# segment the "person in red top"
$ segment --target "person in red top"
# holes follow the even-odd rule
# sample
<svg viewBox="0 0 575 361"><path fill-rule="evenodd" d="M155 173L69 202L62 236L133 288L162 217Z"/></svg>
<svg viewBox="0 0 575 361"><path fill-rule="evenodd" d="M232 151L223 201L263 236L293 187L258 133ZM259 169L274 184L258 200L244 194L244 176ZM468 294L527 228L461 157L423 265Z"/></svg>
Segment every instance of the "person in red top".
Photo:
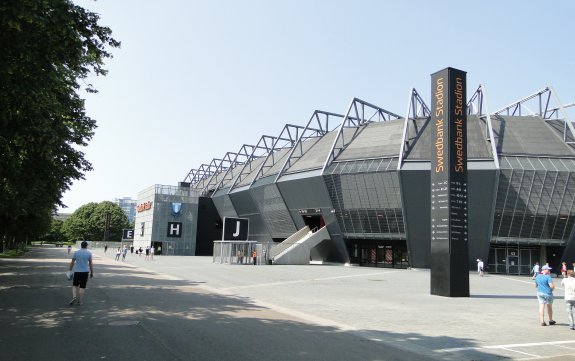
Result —
<svg viewBox="0 0 575 361"><path fill-rule="evenodd" d="M562 262L561 271L562 277L564 278L566 277L567 267L566 262Z"/></svg>

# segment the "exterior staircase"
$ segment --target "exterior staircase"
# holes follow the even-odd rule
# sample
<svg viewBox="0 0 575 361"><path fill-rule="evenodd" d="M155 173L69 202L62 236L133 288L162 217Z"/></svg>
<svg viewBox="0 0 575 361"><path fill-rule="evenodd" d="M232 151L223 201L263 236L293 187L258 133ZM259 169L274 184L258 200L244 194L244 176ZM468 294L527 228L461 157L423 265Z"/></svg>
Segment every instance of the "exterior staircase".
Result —
<svg viewBox="0 0 575 361"><path fill-rule="evenodd" d="M270 255L273 264L292 265L304 265L310 263L310 250L325 240L331 239L326 227L325 226L315 232L306 226L270 250Z"/></svg>

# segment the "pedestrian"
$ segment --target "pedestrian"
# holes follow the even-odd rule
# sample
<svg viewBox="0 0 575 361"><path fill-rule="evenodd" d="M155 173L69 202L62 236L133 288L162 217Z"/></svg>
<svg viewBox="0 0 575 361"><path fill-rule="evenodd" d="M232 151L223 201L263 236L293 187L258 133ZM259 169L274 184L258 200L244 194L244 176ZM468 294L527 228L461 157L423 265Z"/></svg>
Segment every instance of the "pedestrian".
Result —
<svg viewBox="0 0 575 361"><path fill-rule="evenodd" d="M484 264L482 260L483 259L477 259L477 271L479 275L479 276L483 277L484 273Z"/></svg>
<svg viewBox="0 0 575 361"><path fill-rule="evenodd" d="M149 246L147 246L145 252L145 260L148 260L149 258L150 249Z"/></svg>
<svg viewBox="0 0 575 361"><path fill-rule="evenodd" d="M118 261L119 261L120 256L121 252L121 248L119 247L118 247L116 253L116 255L115 260Z"/></svg>
<svg viewBox="0 0 575 361"><path fill-rule="evenodd" d="M256 249L253 249L252 253L253 265L256 265L257 259L257 254Z"/></svg>
<svg viewBox="0 0 575 361"><path fill-rule="evenodd" d="M575 323L573 313L573 309L575 306L575 272L572 270L568 270L566 273L567 277L562 280L560 284L564 287L565 293L564 298L566 303L566 307L570 328L571 330L575 330Z"/></svg>
<svg viewBox="0 0 575 361"><path fill-rule="evenodd" d="M124 247L122 253L122 260L124 263L127 253L127 247Z"/></svg>
<svg viewBox="0 0 575 361"><path fill-rule="evenodd" d="M139 248L139 256L141 256L143 252L143 250L141 246Z"/></svg>
<svg viewBox="0 0 575 361"><path fill-rule="evenodd" d="M92 253L87 250L88 242L84 241L81 244L81 249L74 252L70 265L69 270L74 272L72 288L73 297L69 304L70 305L77 303L78 305L82 305L85 291L88 279L93 277L93 270Z"/></svg>
<svg viewBox="0 0 575 361"><path fill-rule="evenodd" d="M106 254L108 247L108 246L106 243L104 246L104 251Z"/></svg>
<svg viewBox="0 0 575 361"><path fill-rule="evenodd" d="M557 323L553 319L553 309L552 311L554 285L550 273L551 268L545 264L541 269L542 273L538 275L535 279L535 286L537 289L537 295L539 303L539 310L541 326L547 326L544 319L545 307L547 310L549 321L549 325L553 325Z"/></svg>
<svg viewBox="0 0 575 361"><path fill-rule="evenodd" d="M535 279L538 274L539 274L540 270L539 262L536 262L532 269L532 273L533 273L532 279Z"/></svg>
<svg viewBox="0 0 575 361"><path fill-rule="evenodd" d="M132 244L130 248L130 253L133 254L134 252L134 247Z"/></svg>
<svg viewBox="0 0 575 361"><path fill-rule="evenodd" d="M561 269L561 274L564 279L566 277L567 267L566 262L562 262Z"/></svg>
<svg viewBox="0 0 575 361"><path fill-rule="evenodd" d="M150 249L150 260L153 260L154 255L155 251L155 250L154 246L151 246Z"/></svg>
<svg viewBox="0 0 575 361"><path fill-rule="evenodd" d="M72 249L71 245L68 245L67 248L67 253L70 254L71 253L71 249Z"/></svg>

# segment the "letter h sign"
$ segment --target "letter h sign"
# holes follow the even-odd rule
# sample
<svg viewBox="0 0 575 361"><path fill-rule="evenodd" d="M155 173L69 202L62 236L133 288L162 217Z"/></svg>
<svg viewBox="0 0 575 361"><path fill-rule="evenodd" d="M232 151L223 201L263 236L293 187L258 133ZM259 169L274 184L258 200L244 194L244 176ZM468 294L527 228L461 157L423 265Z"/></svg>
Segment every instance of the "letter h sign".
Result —
<svg viewBox="0 0 575 361"><path fill-rule="evenodd" d="M167 237L181 237L182 231L182 222L168 222L167 235Z"/></svg>

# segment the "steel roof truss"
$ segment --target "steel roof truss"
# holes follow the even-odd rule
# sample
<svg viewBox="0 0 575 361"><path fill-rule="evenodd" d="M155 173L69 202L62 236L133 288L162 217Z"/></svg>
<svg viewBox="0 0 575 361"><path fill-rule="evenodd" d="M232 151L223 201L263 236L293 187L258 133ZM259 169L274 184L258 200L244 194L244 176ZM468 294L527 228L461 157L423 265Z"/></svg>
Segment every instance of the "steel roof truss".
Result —
<svg viewBox="0 0 575 361"><path fill-rule="evenodd" d="M322 168L322 174L357 136L360 130L360 127L370 122L379 121L388 121L394 119L400 119L401 116L357 98L353 98L349 106L345 116L339 127L338 132L325 162ZM344 128L355 128L353 134L347 139L344 138ZM351 116L352 110L355 116Z"/></svg>

